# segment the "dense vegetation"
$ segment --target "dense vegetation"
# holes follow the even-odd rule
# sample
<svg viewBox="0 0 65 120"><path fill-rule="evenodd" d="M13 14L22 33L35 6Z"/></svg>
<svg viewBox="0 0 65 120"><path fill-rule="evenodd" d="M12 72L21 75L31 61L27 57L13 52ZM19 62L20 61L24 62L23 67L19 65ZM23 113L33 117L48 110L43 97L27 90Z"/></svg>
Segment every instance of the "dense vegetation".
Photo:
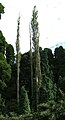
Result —
<svg viewBox="0 0 65 120"><path fill-rule="evenodd" d="M65 118L65 50L62 46L55 48L54 54L53 54L51 49L47 48L43 49L40 47L39 46L39 36L38 29L37 14L36 7L34 7L33 14L31 22L33 35L32 39L33 41L33 48L34 46L33 53L31 50L24 54L18 53L19 57L18 55L20 61L19 62L19 100L17 103L17 63L18 57L17 59L17 54L15 55L13 46L12 45L7 43L5 38L1 30L0 31L0 120L43 120L64 120ZM4 8L1 3L0 6L0 13L3 13L4 9ZM18 43L17 43L19 46L19 30L17 29L18 30L17 37ZM32 80L31 77L31 71L32 73ZM32 64L32 68L31 70L31 66ZM32 86L33 84L33 88Z"/></svg>

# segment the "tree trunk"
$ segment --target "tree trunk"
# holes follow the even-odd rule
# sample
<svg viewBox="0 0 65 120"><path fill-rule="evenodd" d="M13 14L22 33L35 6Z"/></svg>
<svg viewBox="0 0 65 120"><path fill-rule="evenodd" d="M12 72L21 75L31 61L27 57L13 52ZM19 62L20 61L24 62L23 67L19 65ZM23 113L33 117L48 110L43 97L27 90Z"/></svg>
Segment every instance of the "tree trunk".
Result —
<svg viewBox="0 0 65 120"><path fill-rule="evenodd" d="M18 55L17 53L17 102L19 105L19 67L20 65Z"/></svg>
<svg viewBox="0 0 65 120"><path fill-rule="evenodd" d="M1 18L1 12L0 14L0 20Z"/></svg>
<svg viewBox="0 0 65 120"><path fill-rule="evenodd" d="M36 63L36 67L35 71L36 71L35 75L36 81L36 100L37 108L36 108L38 112L39 97L39 91L41 84L41 73L40 60L39 47L39 41L36 45L35 58Z"/></svg>
<svg viewBox="0 0 65 120"><path fill-rule="evenodd" d="M20 54L19 50L20 52L19 39L19 31L20 27L19 29L20 22L20 18L19 16L18 20L17 33L16 48L17 54L17 103L19 106L19 75L20 69L19 71L20 63Z"/></svg>
<svg viewBox="0 0 65 120"><path fill-rule="evenodd" d="M33 108L33 72L32 59L32 49L31 36L31 30L30 25L29 23L29 27L30 39L30 61L31 73L31 108Z"/></svg>

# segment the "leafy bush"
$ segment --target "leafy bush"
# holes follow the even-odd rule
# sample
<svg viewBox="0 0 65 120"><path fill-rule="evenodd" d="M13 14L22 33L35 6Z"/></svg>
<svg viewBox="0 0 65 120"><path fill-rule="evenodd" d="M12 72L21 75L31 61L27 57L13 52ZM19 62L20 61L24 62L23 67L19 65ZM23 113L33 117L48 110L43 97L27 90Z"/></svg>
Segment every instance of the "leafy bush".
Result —
<svg viewBox="0 0 65 120"><path fill-rule="evenodd" d="M39 105L38 108L39 112L35 112L31 114L32 113L24 114L17 116L18 115L13 112L10 112L10 117L6 116L0 115L0 120L64 120L65 118L65 100L61 100L55 101L51 100L53 101L49 101L45 103Z"/></svg>
<svg viewBox="0 0 65 120"><path fill-rule="evenodd" d="M1 97L1 93L0 96L0 114L4 112L5 108L5 100Z"/></svg>
<svg viewBox="0 0 65 120"><path fill-rule="evenodd" d="M30 113L30 108L28 96L27 92L24 87L23 85L21 89L20 104L20 112L21 114L25 114Z"/></svg>

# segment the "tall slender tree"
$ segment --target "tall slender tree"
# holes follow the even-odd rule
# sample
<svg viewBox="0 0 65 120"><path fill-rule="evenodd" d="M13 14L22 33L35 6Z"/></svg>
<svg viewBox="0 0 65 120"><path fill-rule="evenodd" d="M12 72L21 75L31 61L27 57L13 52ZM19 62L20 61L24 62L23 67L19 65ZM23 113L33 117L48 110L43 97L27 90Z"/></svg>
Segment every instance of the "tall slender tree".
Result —
<svg viewBox="0 0 65 120"><path fill-rule="evenodd" d="M33 105L33 72L32 59L32 46L31 33L31 24L29 24L29 28L30 40L30 61L31 73L31 105L32 103L31 108Z"/></svg>
<svg viewBox="0 0 65 120"><path fill-rule="evenodd" d="M35 5L33 10L31 23L32 31L32 35L33 47L35 55L35 74L36 88L36 110L38 110L39 94L39 89L41 85L41 73L40 60L39 47L39 29L37 20L38 16L37 13L38 15L38 10L37 12L36 7Z"/></svg>
<svg viewBox="0 0 65 120"><path fill-rule="evenodd" d="M19 39L20 33L19 35L20 29L20 15L17 22L18 22L17 31L17 35L16 46L17 58L16 56L17 60L16 58L17 66L17 102L19 106L19 78L20 68L19 70L20 64L20 50Z"/></svg>

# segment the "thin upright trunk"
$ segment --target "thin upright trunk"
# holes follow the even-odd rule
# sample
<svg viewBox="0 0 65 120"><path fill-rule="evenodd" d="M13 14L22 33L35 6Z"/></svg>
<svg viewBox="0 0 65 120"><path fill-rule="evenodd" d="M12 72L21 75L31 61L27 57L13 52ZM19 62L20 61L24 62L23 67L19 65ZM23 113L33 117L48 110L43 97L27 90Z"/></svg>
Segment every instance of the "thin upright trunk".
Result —
<svg viewBox="0 0 65 120"><path fill-rule="evenodd" d="M31 36L31 28L29 23L29 27L30 39L30 61L31 73L31 103L32 105L31 106L33 107L33 72L32 59L32 49Z"/></svg>
<svg viewBox="0 0 65 120"><path fill-rule="evenodd" d="M1 12L0 14L0 20L1 18Z"/></svg>
<svg viewBox="0 0 65 120"><path fill-rule="evenodd" d="M19 71L20 63L20 52L19 39L19 31L20 27L19 29L20 22L20 18L19 16L18 20L17 33L16 48L17 54L17 103L19 106L19 75L20 69Z"/></svg>
<svg viewBox="0 0 65 120"><path fill-rule="evenodd" d="M38 112L39 97L39 91L41 84L41 73L40 60L39 47L39 40L36 45L35 56L36 66L35 71L36 71L35 75L36 81L36 100L37 108L36 108Z"/></svg>
<svg viewBox="0 0 65 120"><path fill-rule="evenodd" d="M19 104L19 53L17 51L17 104Z"/></svg>

